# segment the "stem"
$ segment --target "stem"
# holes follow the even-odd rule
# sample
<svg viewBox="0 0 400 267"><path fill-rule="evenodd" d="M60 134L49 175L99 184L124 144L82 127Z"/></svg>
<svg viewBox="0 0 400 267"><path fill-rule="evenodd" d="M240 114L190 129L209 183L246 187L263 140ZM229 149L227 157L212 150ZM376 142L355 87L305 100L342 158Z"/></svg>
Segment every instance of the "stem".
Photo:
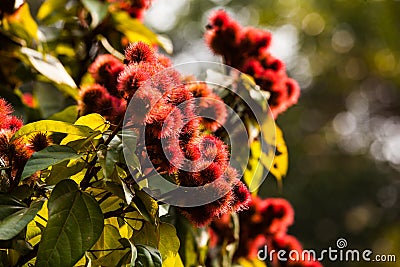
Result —
<svg viewBox="0 0 400 267"><path fill-rule="evenodd" d="M105 201L105 200L113 195L111 192L107 192L98 202L99 205Z"/></svg>
<svg viewBox="0 0 400 267"><path fill-rule="evenodd" d="M116 210L104 213L104 219L110 218L113 217L117 217L123 214L134 211L135 209L131 206L129 206L125 208L122 207Z"/></svg>
<svg viewBox="0 0 400 267"><path fill-rule="evenodd" d="M97 172L97 168L95 168L96 163L98 159L98 155L95 155L93 159L89 162L89 166L85 174L85 175L80 184L82 190L84 190L89 187L91 178L94 177ZM109 135L107 139L103 144L99 144L96 148L97 150L99 147L99 145L103 145L107 146L111 141L117 134L123 123L123 119L122 117L118 125L114 128L113 132Z"/></svg>

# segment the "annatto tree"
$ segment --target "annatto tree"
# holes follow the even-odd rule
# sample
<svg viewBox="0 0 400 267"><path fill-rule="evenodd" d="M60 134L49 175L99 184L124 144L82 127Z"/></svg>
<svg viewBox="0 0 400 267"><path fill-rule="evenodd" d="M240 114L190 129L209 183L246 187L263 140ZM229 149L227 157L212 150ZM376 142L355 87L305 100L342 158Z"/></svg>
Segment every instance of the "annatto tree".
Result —
<svg viewBox="0 0 400 267"><path fill-rule="evenodd" d="M19 1L7 0L0 3L1 28L0 101L0 266L286 266L322 266L315 258L288 257L302 254L302 246L295 237L287 234L287 228L294 223L294 212L289 202L281 198L260 199L256 191L269 172L280 184L287 171L288 153L281 131L273 120L297 102L301 91L297 82L287 76L284 63L270 54L269 48L272 36L270 32L251 27L243 27L223 10L218 10L210 15L204 38L211 51L221 57L223 63L199 62L174 66L171 60L160 52L172 53L170 44L142 24L143 14L152 1L104 0L79 0ZM264 255L265 249L286 252L286 260L274 254Z"/></svg>

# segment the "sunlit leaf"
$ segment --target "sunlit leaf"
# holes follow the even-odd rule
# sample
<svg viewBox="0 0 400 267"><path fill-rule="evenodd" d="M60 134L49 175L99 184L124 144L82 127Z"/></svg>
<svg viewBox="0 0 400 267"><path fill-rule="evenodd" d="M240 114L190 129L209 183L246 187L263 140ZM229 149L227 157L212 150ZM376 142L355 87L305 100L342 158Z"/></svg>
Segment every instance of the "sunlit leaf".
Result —
<svg viewBox="0 0 400 267"><path fill-rule="evenodd" d="M159 249L162 256L162 260L163 260L162 264L164 267L175 266L176 260L177 262L177 257L179 257L178 252L180 244L179 240L176 234L176 230L175 227L169 224L165 223L161 223L160 226L160 238Z"/></svg>
<svg viewBox="0 0 400 267"><path fill-rule="evenodd" d="M182 260L179 254L177 254L174 267L184 267Z"/></svg>
<svg viewBox="0 0 400 267"><path fill-rule="evenodd" d="M26 233L26 241L33 246L39 243L41 238L41 232L42 232L41 228L37 225L36 221L33 220L28 223Z"/></svg>
<svg viewBox="0 0 400 267"><path fill-rule="evenodd" d="M48 211L47 206L48 200L45 200L43 205L42 206L42 207L37 213L33 220L27 225L26 232L26 241L33 246L39 243L41 239L42 232L46 226L47 225L48 215Z"/></svg>
<svg viewBox="0 0 400 267"><path fill-rule="evenodd" d="M265 263L258 259L248 259L246 258L242 257L238 259L238 263L243 267L267 267L267 265Z"/></svg>
<svg viewBox="0 0 400 267"><path fill-rule="evenodd" d="M250 155L248 163L243 176L244 176L244 181L249 188L250 192L256 192L262 181L264 173L264 167L261 163L261 156L262 154L261 145L260 141L255 141L251 144L250 151Z"/></svg>
<svg viewBox="0 0 400 267"><path fill-rule="evenodd" d="M27 135L37 132L55 132L69 134L84 137L90 136L94 131L90 127L82 125L74 125L66 122L49 120L41 120L36 122L30 123L22 127L12 136L11 141L21 137Z"/></svg>
<svg viewBox="0 0 400 267"><path fill-rule="evenodd" d="M71 148L67 146L53 145L34 153L29 159L24 168L21 179L25 179L38 171L48 168L49 166L57 164L66 160L70 160L77 159L81 157L81 155Z"/></svg>
<svg viewBox="0 0 400 267"><path fill-rule="evenodd" d="M129 205L131 204L133 199L135 195L133 191L123 182L122 183L123 190L124 192L124 196L127 203Z"/></svg>
<svg viewBox="0 0 400 267"><path fill-rule="evenodd" d="M56 58L49 54L44 54L35 50L26 47L22 47L21 52L27 56L34 68L46 77L51 80L57 83L67 85L72 88L77 88L76 84L72 78L65 69L61 62ZM78 93L78 89L76 89L71 97L77 98Z"/></svg>
<svg viewBox="0 0 400 267"><path fill-rule="evenodd" d="M54 50L57 55L63 55L69 57L75 57L77 52L71 46L64 43L58 43Z"/></svg>
<svg viewBox="0 0 400 267"><path fill-rule="evenodd" d="M128 257L125 255L129 254L132 247L127 239L122 238L118 229L118 223L117 218L113 217L105 220L105 226L103 232L101 236L94 246L91 248L90 253L93 259L92 264L96 266L122 266L116 263L125 263L129 262ZM127 246L124 245L126 242L129 243Z"/></svg>
<svg viewBox="0 0 400 267"><path fill-rule="evenodd" d="M102 133L106 131L109 127L109 125L106 121L100 114L94 113L93 114L89 114L84 116L79 117L79 119L73 124L75 125L81 127L79 126L84 126L88 127L93 130L92 132L96 131L100 133ZM61 141L60 145L65 145L73 141L74 141L78 140L83 138L81 137L89 137L87 136L78 136L75 134L69 134ZM93 138L98 136L96 135L97 136L93 136Z"/></svg>
<svg viewBox="0 0 400 267"><path fill-rule="evenodd" d="M172 45L163 37L158 36L148 28L138 19L131 18L127 12L113 12L112 16L115 22L116 29L122 33L128 38L130 42L134 42L141 41L150 44L157 44L161 46L166 52L170 53L172 49Z"/></svg>
<svg viewBox="0 0 400 267"><path fill-rule="evenodd" d="M48 1L44 1L39 10L37 15L38 19L42 20L49 16L56 11L65 9L65 6L68 1L69 0L46 0Z"/></svg>
<svg viewBox="0 0 400 267"><path fill-rule="evenodd" d="M275 137L276 141L275 142L276 150L274 154L272 150L267 153L263 153L262 158L261 156L261 161L265 167L269 169L270 173L277 179L278 183L281 183L282 179L286 176L288 169L288 152L283 136L281 129L276 125L276 133Z"/></svg>
<svg viewBox="0 0 400 267"><path fill-rule="evenodd" d="M100 264L108 266L112 266L112 262L117 262L120 257L126 253L119 250L123 247L119 241L118 241L121 237L119 233L118 226L113 225L108 223L105 223L103 231L100 237L91 249L93 256L94 254L94 259L93 264L100 265Z"/></svg>
<svg viewBox="0 0 400 267"><path fill-rule="evenodd" d="M125 223L124 225L120 227L120 232L122 237L128 238L132 238L131 237L134 231L140 231L140 230L143 226L143 222L145 221L144 217L137 211L135 211L124 214L122 218Z"/></svg>
<svg viewBox="0 0 400 267"><path fill-rule="evenodd" d="M37 213L41 208L44 202L43 199L32 203L30 207L26 207L22 202L18 205L22 208L15 208L19 207L10 202L15 202L16 200L9 201L5 199L4 195L0 200L0 205L2 210L0 220L0 240L6 240L10 239L14 237L18 234L27 226L29 222L33 220ZM9 214L11 210L15 210L15 213Z"/></svg>
<svg viewBox="0 0 400 267"><path fill-rule="evenodd" d="M7 17L8 21L15 32L17 32L21 31L26 34L26 36L22 36L18 33L17 35L29 42L33 39L38 39L38 26L34 19L32 17L29 9L29 5L26 1L15 13Z"/></svg>
<svg viewBox="0 0 400 267"><path fill-rule="evenodd" d="M145 221L139 231L135 230L132 239L135 244L140 244L147 245L153 247L158 247L159 245L159 240L160 236L159 235L159 231L158 227L154 225L147 221Z"/></svg>
<svg viewBox="0 0 400 267"><path fill-rule="evenodd" d="M72 266L81 259L86 250L90 249L96 242L102 233L104 224L103 215L99 206L92 196L79 190L78 186L73 180L63 180L55 186L48 202L49 218L47 225L43 232L37 256L36 266Z"/></svg>

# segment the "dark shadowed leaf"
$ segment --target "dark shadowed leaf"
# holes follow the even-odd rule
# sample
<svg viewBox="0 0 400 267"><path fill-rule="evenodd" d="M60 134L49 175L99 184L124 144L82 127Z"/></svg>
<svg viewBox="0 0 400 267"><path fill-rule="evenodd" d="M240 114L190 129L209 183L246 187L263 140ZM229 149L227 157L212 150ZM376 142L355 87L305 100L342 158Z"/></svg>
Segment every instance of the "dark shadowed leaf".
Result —
<svg viewBox="0 0 400 267"><path fill-rule="evenodd" d="M144 245L136 245L137 253L137 258L135 264L135 266L142 267L161 267L162 265L162 261L160 253L158 250L152 247Z"/></svg>
<svg viewBox="0 0 400 267"><path fill-rule="evenodd" d="M19 234L28 224L29 222L33 220L37 213L41 208L44 202L43 200L38 201L32 203L30 207L26 207L23 203L10 196L7 200L7 196L3 195L0 200L0 205L1 209L0 216L0 240L7 240L12 238ZM15 211L12 213L10 212Z"/></svg>

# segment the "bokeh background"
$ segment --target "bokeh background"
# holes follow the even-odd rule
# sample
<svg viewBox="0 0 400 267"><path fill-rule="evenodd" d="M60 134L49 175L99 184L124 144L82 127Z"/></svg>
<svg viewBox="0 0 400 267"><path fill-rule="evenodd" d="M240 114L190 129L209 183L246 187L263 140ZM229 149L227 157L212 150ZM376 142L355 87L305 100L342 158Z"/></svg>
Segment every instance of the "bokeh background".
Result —
<svg viewBox="0 0 400 267"><path fill-rule="evenodd" d="M323 261L324 266L400 266L400 64L400 1L344 0L321 1L303 0L250 0L246 1L232 0L155 0L145 19L145 24L155 31L171 38L174 45L174 63L202 60L219 61L206 46L202 38L209 13L217 8L224 8L243 25L263 28L273 32L272 52L286 63L290 75L301 84L302 94L298 104L279 117L276 122L283 129L289 151L290 163L289 171L280 190L272 178L263 183L261 190L262 197L280 196L289 199L296 210L296 223L288 230L300 239L305 248L320 251L329 247L336 248L336 239L343 238L347 239L349 249L371 249L376 254L396 254L397 263L330 262Z"/></svg>

